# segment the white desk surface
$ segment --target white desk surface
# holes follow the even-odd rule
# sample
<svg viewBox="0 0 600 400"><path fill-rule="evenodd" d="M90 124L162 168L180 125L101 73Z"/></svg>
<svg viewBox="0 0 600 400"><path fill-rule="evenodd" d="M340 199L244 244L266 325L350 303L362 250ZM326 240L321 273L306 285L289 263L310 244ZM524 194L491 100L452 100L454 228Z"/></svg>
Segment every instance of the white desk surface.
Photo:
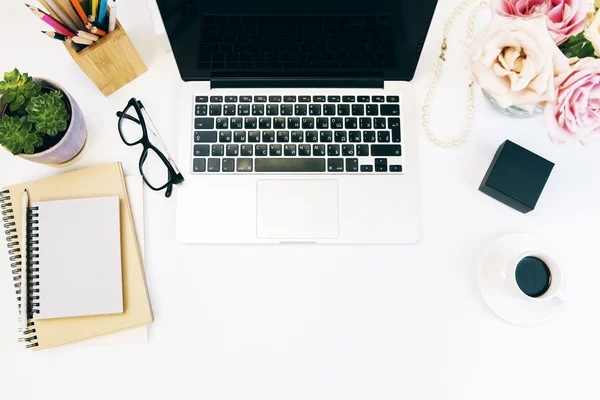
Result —
<svg viewBox="0 0 600 400"><path fill-rule="evenodd" d="M412 246L219 246L181 245L174 236L175 201L146 189L146 234L148 283L156 319L147 344L112 347L58 348L36 353L26 352L15 342L16 328L13 290L6 260L0 272L0 399L140 399L185 398L219 400L281 399L473 400L599 398L598 373L600 325L600 272L598 250L600 235L600 152L599 146L558 148L547 140L541 119L520 122L499 116L479 96L473 139L461 150L442 150L429 146L419 126L423 231L422 241ZM85 115L89 130L88 148L82 160L63 170L33 164L0 150L0 186L112 161L122 161L127 173L136 173L139 152L122 144L116 129L116 113L133 95L144 102L170 149L176 154L178 89L181 83L172 55L153 40L153 30L145 0L132 0L119 4L120 19L149 66L149 72L106 99L69 58L62 45L39 34L45 27L18 1L3 2L0 18L0 72L17 67L35 76L44 76L60 82L77 99ZM475 258L498 235L525 230L552 242L569 269L569 301L554 319L536 328L515 327L501 321L487 309L478 292ZM507 137L557 163L537 209L525 216L479 193L477 188L497 148ZM451 42L448 74L435 107L435 131L455 135L463 123L466 76L462 65L462 30ZM415 80L421 103L437 58L442 24L457 1L443 0L439 7Z"/></svg>

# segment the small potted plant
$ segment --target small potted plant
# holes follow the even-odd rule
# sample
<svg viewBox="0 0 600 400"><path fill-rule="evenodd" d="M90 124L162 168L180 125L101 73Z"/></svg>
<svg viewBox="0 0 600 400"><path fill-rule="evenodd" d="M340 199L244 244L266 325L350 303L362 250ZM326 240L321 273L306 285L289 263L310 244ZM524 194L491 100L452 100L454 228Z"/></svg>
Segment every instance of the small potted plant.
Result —
<svg viewBox="0 0 600 400"><path fill-rule="evenodd" d="M43 79L30 77L27 73L22 74L15 69L4 74L4 80L0 81L0 144L12 153L28 160L45 164L58 165L67 163L76 157L82 150L87 138L87 132L82 112L75 101L64 88L54 82Z"/></svg>

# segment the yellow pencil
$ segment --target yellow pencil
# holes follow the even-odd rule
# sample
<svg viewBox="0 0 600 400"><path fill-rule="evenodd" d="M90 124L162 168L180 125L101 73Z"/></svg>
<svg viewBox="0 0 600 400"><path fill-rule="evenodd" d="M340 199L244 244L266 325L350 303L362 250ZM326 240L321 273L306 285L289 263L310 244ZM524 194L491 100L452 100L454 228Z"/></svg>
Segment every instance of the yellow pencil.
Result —
<svg viewBox="0 0 600 400"><path fill-rule="evenodd" d="M93 17L96 18L97 18L98 8L99 3L98 0L91 0L91 15L95 16Z"/></svg>

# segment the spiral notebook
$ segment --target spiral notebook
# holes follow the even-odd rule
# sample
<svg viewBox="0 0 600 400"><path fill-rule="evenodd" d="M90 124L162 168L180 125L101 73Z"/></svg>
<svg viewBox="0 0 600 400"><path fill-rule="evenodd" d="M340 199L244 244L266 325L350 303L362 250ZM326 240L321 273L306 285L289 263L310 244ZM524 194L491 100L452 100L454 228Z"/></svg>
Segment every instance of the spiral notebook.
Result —
<svg viewBox="0 0 600 400"><path fill-rule="evenodd" d="M21 194L26 187L32 204L42 201L67 200L117 196L119 200L120 237L123 297L123 314L118 314L52 319L34 319L32 310L28 310L28 323L22 339L28 348L39 350L87 339L151 323L153 319L140 252L135 233L131 211L122 168L119 162L96 167L92 167L40 180L3 188L0 194L0 207L2 211L2 218L9 249L9 258L14 276L17 303L23 293L30 299L29 304L34 303L37 286L35 281L31 282L36 275L31 264L27 289L22 291L20 277L22 262L19 243L26 238L21 226L23 219Z"/></svg>
<svg viewBox="0 0 600 400"><path fill-rule="evenodd" d="M34 320L123 313L119 209L119 198L115 196L98 198L37 202L28 209L27 223L32 272L38 291L32 305Z"/></svg>

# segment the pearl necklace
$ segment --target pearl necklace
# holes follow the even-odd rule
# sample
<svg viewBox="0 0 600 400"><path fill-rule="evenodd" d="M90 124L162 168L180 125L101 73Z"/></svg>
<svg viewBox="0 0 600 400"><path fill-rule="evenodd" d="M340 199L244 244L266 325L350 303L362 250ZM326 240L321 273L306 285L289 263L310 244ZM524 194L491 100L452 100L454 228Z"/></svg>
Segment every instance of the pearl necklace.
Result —
<svg viewBox="0 0 600 400"><path fill-rule="evenodd" d="M464 0L452 13L446 22L443 31L443 39L441 47L441 51L434 74L434 77L425 99L423 107L422 121L425 132L429 140L438 147L447 148L456 148L467 141L471 133L474 116L474 82L471 81L468 86L467 115L467 122L465 130L463 134L449 141L445 141L436 137L431 130L430 125L430 119L431 107L435 94L437 88L443 75L443 69L446 62L446 54L448 47L448 40L450 31L457 18L467 9L473 5L477 0ZM491 6L489 0L482 0L469 16L466 35L468 44L472 41L475 22L478 11Z"/></svg>

